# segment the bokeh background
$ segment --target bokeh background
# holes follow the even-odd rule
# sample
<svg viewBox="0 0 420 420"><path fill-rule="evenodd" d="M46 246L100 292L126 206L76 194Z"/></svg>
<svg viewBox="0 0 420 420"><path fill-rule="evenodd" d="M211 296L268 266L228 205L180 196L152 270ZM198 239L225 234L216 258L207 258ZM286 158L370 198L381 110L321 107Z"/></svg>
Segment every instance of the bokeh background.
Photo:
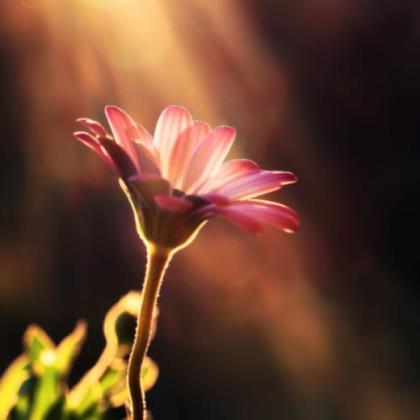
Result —
<svg viewBox="0 0 420 420"><path fill-rule="evenodd" d="M134 232L131 212L112 173L93 153L72 139L76 117L88 116L104 122L103 107L111 102L124 108L151 130L161 109L170 103L186 106L197 119L238 127L239 137L232 154L253 158L265 168L294 170L301 182L271 196L297 209L303 224L297 235L285 235L268 228L259 238L244 234L221 220L211 221L194 243L174 260L161 293L159 330L149 352L161 368L157 386L148 394L149 406L157 420L415 420L420 418L420 331L418 305L420 210L420 2L412 0L59 0L0 0L0 371L21 351L21 335L29 323L40 323L57 341L70 331L79 317L89 321L89 337L77 365L73 381L96 359L103 345L101 322L105 311L123 294L138 287L144 271L144 250Z"/></svg>

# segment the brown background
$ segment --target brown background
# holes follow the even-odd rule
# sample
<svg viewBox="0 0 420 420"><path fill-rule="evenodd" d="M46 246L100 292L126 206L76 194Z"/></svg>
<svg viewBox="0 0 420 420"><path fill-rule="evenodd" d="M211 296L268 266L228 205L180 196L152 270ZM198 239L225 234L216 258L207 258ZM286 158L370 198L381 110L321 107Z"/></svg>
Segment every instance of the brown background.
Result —
<svg viewBox="0 0 420 420"><path fill-rule="evenodd" d="M194 243L174 260L163 288L158 334L150 350L161 369L160 379L148 398L156 420L414 420L420 418L419 387L418 240L419 236L420 178L420 5L415 0L217 0L210 2L195 0L1 0L0 5L0 202L0 371L20 352L22 333L28 323L40 323L57 341L71 330L78 317L89 320L90 336L76 367L73 380L96 359L102 346L101 317L123 293L138 287L144 268L144 249L135 236L131 214L113 175L97 157L72 139L76 117L89 116L104 122L103 106L110 103L122 106L151 130L161 109L170 103L186 106L196 118L237 127L239 135L232 155L253 158L265 168L294 170L301 182L271 196L298 209L303 228L293 237L269 229L260 237L247 236L222 221L211 221Z"/></svg>

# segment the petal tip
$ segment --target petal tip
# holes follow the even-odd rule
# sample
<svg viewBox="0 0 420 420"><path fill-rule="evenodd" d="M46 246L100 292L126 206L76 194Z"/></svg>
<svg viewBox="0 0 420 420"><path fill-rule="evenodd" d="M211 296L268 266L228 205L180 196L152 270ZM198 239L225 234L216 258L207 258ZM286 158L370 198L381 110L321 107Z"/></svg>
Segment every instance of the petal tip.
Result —
<svg viewBox="0 0 420 420"><path fill-rule="evenodd" d="M291 184L299 182L299 178L292 172L289 172L290 178L290 179L288 183L289 184Z"/></svg>
<svg viewBox="0 0 420 420"><path fill-rule="evenodd" d="M120 108L115 105L109 104L107 104L107 106L106 104L104 108L105 112L106 112L110 110L117 109L118 109Z"/></svg>
<svg viewBox="0 0 420 420"><path fill-rule="evenodd" d="M226 125L222 125L215 128L225 131L224 132L232 133L230 134L232 135L236 135L237 131L235 127L230 126Z"/></svg>
<svg viewBox="0 0 420 420"><path fill-rule="evenodd" d="M95 141L95 138L90 134L84 131L75 131L72 133L74 138L79 141L86 141L87 139L90 140Z"/></svg>
<svg viewBox="0 0 420 420"><path fill-rule="evenodd" d="M164 119L165 120L169 118L187 118L189 121L189 125L194 122L191 115L187 108L177 105L171 105L167 107L161 112L160 117L163 117Z"/></svg>
<svg viewBox="0 0 420 420"><path fill-rule="evenodd" d="M298 178L293 172L285 171L262 171L265 173L270 173L270 172L278 177L278 180L280 184L280 186L283 186L293 184L298 182Z"/></svg>
<svg viewBox="0 0 420 420"><path fill-rule="evenodd" d="M171 110L175 111L188 112L188 110L184 107L179 105L173 104L168 106L162 111L164 112L171 111Z"/></svg>
<svg viewBox="0 0 420 420"><path fill-rule="evenodd" d="M296 227L292 229L290 228L284 228L282 229L284 233L289 234L293 234L298 230L298 226L296 226Z"/></svg>
<svg viewBox="0 0 420 420"><path fill-rule="evenodd" d="M126 114L126 112L121 108L115 105L113 105L109 104L104 107L104 111L106 116L108 117L115 113L122 114L120 113Z"/></svg>

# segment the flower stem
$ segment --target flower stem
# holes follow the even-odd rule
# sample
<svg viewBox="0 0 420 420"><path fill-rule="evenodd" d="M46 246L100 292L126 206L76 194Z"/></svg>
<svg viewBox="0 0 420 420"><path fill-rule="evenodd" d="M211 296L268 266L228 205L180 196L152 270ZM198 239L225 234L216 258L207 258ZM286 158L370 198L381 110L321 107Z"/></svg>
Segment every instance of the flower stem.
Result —
<svg viewBox="0 0 420 420"><path fill-rule="evenodd" d="M130 398L131 412L131 420L146 420L146 404L144 392L141 382L141 371L144 358L146 354L150 338L153 316L163 276L167 268L172 255L172 250L158 247L152 244L148 244L147 250L148 262L143 286L141 303L138 316L136 333L128 365L128 385Z"/></svg>

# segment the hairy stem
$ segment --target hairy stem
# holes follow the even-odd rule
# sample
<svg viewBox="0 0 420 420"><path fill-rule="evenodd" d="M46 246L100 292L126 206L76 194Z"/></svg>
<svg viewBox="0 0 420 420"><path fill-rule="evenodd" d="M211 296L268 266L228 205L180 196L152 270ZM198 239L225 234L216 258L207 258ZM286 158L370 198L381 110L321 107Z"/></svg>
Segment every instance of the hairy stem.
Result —
<svg viewBox="0 0 420 420"><path fill-rule="evenodd" d="M172 254L172 250L161 248L151 244L147 247L148 255L148 262L143 286L141 303L138 316L136 334L129 360L128 369L128 384L130 399L131 420L146 420L146 404L144 392L141 382L141 371L144 358L146 354L150 338L153 316L163 276L171 258Z"/></svg>

